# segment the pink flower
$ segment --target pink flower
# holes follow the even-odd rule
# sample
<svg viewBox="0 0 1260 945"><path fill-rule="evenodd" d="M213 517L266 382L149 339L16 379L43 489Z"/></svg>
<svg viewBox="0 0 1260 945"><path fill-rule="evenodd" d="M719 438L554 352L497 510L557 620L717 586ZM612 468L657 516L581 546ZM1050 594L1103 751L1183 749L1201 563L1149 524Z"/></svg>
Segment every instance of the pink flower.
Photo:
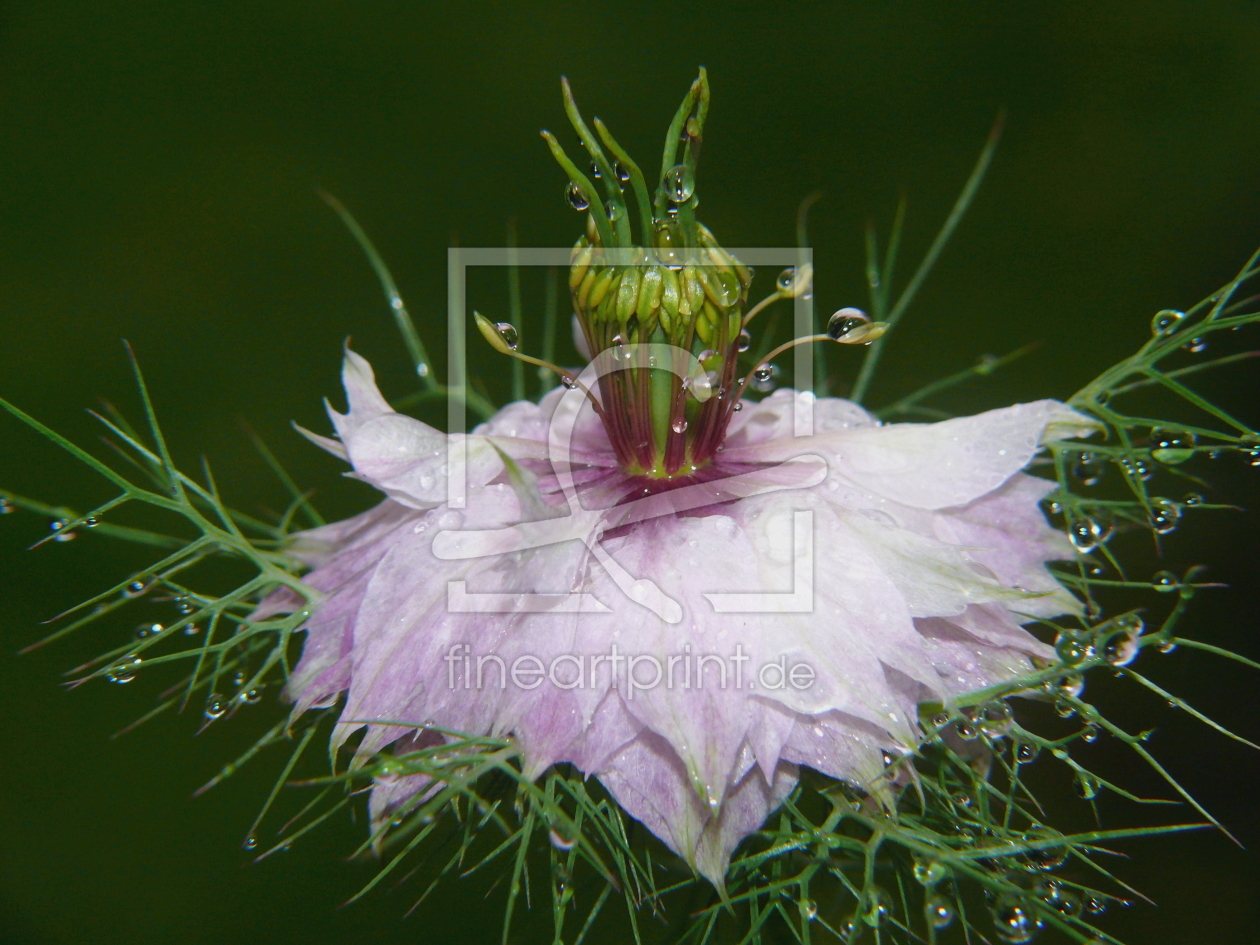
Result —
<svg viewBox="0 0 1260 945"><path fill-rule="evenodd" d="M582 390L556 389L539 404L514 402L469 435L451 436L392 410L376 388L369 363L347 350L343 376L350 409L330 412L338 439L311 438L351 463L354 475L385 493L386 500L362 515L299 535L293 548L313 567L306 581L328 595L309 620L302 657L288 685L296 713L346 697L334 743L367 726L356 755L361 759L401 739L401 748L438 742L436 729L516 738L530 778L563 761L599 779L621 806L719 886L733 850L788 795L802 764L878 795L887 757L912 753L923 739L916 707L1027 673L1031 657L1054 658L1021 624L1080 609L1044 566L1074 554L1065 536L1048 525L1037 505L1054 484L1021 472L1047 438L1082 435L1091 424L1056 401L1044 400L932 424L880 424L854 403L784 390L726 413L702 469L654 480L629 467ZM370 806L376 824L427 785L414 775L375 783ZM812 410L813 434L793 436L797 414ZM451 476L464 485L464 508L450 507ZM282 594L264 605L271 612L287 607Z"/></svg>

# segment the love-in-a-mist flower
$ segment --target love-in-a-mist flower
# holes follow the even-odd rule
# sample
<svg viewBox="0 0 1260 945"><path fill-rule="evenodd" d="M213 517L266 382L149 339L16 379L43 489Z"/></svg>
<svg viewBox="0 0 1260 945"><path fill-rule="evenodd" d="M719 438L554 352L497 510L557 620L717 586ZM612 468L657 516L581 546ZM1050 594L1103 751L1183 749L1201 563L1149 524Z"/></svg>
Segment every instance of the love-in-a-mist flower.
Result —
<svg viewBox="0 0 1260 945"><path fill-rule="evenodd" d="M1073 555L1065 536L1048 525L1038 505L1054 484L1021 472L1047 439L1086 433L1091 422L1049 399L932 424L882 424L853 402L782 389L756 403L744 395L771 367L741 362L758 307L746 307L752 275L695 220L694 171L708 98L702 75L673 123L659 187L650 199L642 174L597 121L602 147L566 100L572 120L595 164L604 194L548 139L569 175L572 203L589 211L587 232L574 249L569 281L579 343L591 360L538 403L513 402L468 435L449 435L390 409L363 357L345 352L346 414L330 411L337 439L310 435L387 498L354 519L300 534L292 547L313 569L305 580L328 596L308 619L303 654L287 689L297 712L345 699L334 743L365 727L356 756L439 743L444 731L513 737L530 778L563 761L598 779L624 809L718 885L737 843L762 824L808 766L887 803L886 765L923 742L917 707L1026 674L1033 658L1054 656L1020 624L1080 609L1044 565ZM427 784L413 774L375 782L369 806L378 825ZM850 310L818 342L868 342L883 330ZM514 332L477 318L495 348L517 357ZM637 200L641 242L635 245L622 188L628 182ZM774 298L803 292L808 273L783 279ZM272 613L287 606L282 593L264 605Z"/></svg>

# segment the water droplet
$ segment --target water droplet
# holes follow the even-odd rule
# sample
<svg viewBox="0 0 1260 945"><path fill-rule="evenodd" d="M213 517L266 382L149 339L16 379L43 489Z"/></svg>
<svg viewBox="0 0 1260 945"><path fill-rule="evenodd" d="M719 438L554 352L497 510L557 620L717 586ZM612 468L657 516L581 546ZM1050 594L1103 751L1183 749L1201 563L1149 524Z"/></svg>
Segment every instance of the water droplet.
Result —
<svg viewBox="0 0 1260 945"><path fill-rule="evenodd" d="M244 703L252 705L257 703L261 700L262 696L260 689L256 688L252 688L240 694L238 698Z"/></svg>
<svg viewBox="0 0 1260 945"><path fill-rule="evenodd" d="M1089 453L1081 453L1077 461L1072 467L1072 475L1078 479L1086 486L1094 486L1100 482L1104 474L1104 466L1094 461L1093 454Z"/></svg>
<svg viewBox="0 0 1260 945"><path fill-rule="evenodd" d="M246 673L242 670L238 670L233 674L232 681L234 686L239 687L246 681Z"/></svg>
<svg viewBox="0 0 1260 945"><path fill-rule="evenodd" d="M1125 456L1118 461L1121 468L1125 475L1133 479L1141 481L1147 481L1151 479L1153 475L1144 460L1140 458Z"/></svg>
<svg viewBox="0 0 1260 945"><path fill-rule="evenodd" d="M620 200L610 200L606 205L606 215L609 221L614 223L621 219L625 213L625 206Z"/></svg>
<svg viewBox="0 0 1260 945"><path fill-rule="evenodd" d="M227 712L227 703L224 696L218 693L212 693L207 699L203 713L206 719L213 721L222 717Z"/></svg>
<svg viewBox="0 0 1260 945"><path fill-rule="evenodd" d="M194 604L185 596L179 596L174 599L175 607L179 614L183 615L187 615L193 612L196 608Z"/></svg>
<svg viewBox="0 0 1260 945"><path fill-rule="evenodd" d="M505 322L497 322L494 327L502 339L509 349L515 350L519 342L519 337L517 329L512 324Z"/></svg>
<svg viewBox="0 0 1260 945"><path fill-rule="evenodd" d="M594 159L590 163L590 173L593 178L597 179L601 179L602 175L599 165Z"/></svg>
<svg viewBox="0 0 1260 945"><path fill-rule="evenodd" d="M159 623L145 623L137 626L135 630L135 636L139 639L144 639L161 634L165 628L163 624Z"/></svg>
<svg viewBox="0 0 1260 945"><path fill-rule="evenodd" d="M1087 772L1082 771L1078 771L1076 776L1075 783L1076 792L1083 800L1093 800L1098 796L1101 786L1097 778Z"/></svg>
<svg viewBox="0 0 1260 945"><path fill-rule="evenodd" d="M1169 639L1163 642L1158 645L1159 652L1166 654L1174 652L1177 648L1177 641Z"/></svg>
<svg viewBox="0 0 1260 945"><path fill-rule="evenodd" d="M577 840L576 836L571 836L566 832L562 833L558 828L552 828L549 833L549 837L550 841L555 848L562 851L567 851L572 849L576 844Z"/></svg>
<svg viewBox="0 0 1260 945"><path fill-rule="evenodd" d="M1097 915L1105 913L1107 909L1107 904L1106 900L1099 897L1090 896L1085 901L1084 905L1087 912L1092 915Z"/></svg>
<svg viewBox="0 0 1260 945"><path fill-rule="evenodd" d="M144 580L135 580L128 584L124 589L122 593L124 597L133 599L142 595L149 589L149 583Z"/></svg>
<svg viewBox="0 0 1260 945"><path fill-rule="evenodd" d="M732 412L737 412L742 411L743 407L742 401L737 401L732 407Z"/></svg>
<svg viewBox="0 0 1260 945"><path fill-rule="evenodd" d="M1204 504L1205 500L1201 494L1191 492L1184 496L1182 501L1185 506L1196 506Z"/></svg>
<svg viewBox="0 0 1260 945"><path fill-rule="evenodd" d="M66 529L70 523L70 519L59 519L51 522L49 527L55 533L54 540L60 542L70 541L77 537L77 533L72 529Z"/></svg>
<svg viewBox="0 0 1260 945"><path fill-rule="evenodd" d="M0 515L5 515L13 513L15 509L11 499L7 496L0 496Z"/></svg>
<svg viewBox="0 0 1260 945"><path fill-rule="evenodd" d="M1190 353L1200 353L1206 350L1209 346L1207 339L1200 337L1196 337L1182 345L1183 349Z"/></svg>
<svg viewBox="0 0 1260 945"><path fill-rule="evenodd" d="M194 636L200 632L200 628L195 624L187 624L183 631L185 635Z"/></svg>
<svg viewBox="0 0 1260 945"><path fill-rule="evenodd" d="M1020 764L1027 764L1033 762L1038 756L1040 752L1040 746L1035 743L1029 742L1019 742L1016 746L1014 750L1016 761Z"/></svg>
<svg viewBox="0 0 1260 945"><path fill-rule="evenodd" d="M968 721L961 721L956 727L956 731L959 737L965 740L973 740L979 736L979 731L975 725Z"/></svg>
<svg viewBox="0 0 1260 945"><path fill-rule="evenodd" d="M584 211L589 208L590 202L576 183L571 182L566 189L565 195L568 203L574 209L580 211Z"/></svg>
<svg viewBox="0 0 1260 945"><path fill-rule="evenodd" d="M736 341L736 350L741 353L747 352L751 346L751 334L745 329L741 329Z"/></svg>
<svg viewBox="0 0 1260 945"><path fill-rule="evenodd" d="M808 920L812 921L817 918L818 912L818 905L812 900L806 899L801 902L801 910Z"/></svg>
<svg viewBox="0 0 1260 945"><path fill-rule="evenodd" d="M888 896L884 890L877 886L872 886L866 890L863 896L863 906L861 916L862 920L870 927L875 928L881 925L889 913Z"/></svg>
<svg viewBox="0 0 1260 945"><path fill-rule="evenodd" d="M1064 887L1059 883L1047 884L1044 900L1048 906L1065 917L1074 918L1080 914L1083 906L1080 897L1072 890Z"/></svg>
<svg viewBox="0 0 1260 945"><path fill-rule="evenodd" d="M1095 653L1094 647L1086 641L1078 639L1067 634L1061 634L1056 641L1055 646L1058 657L1066 664L1075 665L1093 657Z"/></svg>
<svg viewBox="0 0 1260 945"><path fill-rule="evenodd" d="M662 187L667 197L676 204L680 204L691 198L695 189L695 180L693 171L685 165L676 165L665 173L662 182Z"/></svg>
<svg viewBox="0 0 1260 945"><path fill-rule="evenodd" d="M1068 536L1075 548L1082 554L1087 554L1110 539L1114 531L1114 524L1109 512L1102 507L1094 510L1088 515L1076 519L1069 525Z"/></svg>
<svg viewBox="0 0 1260 945"><path fill-rule="evenodd" d="M776 280L776 286L782 292L790 292L794 287L796 279L796 271L795 267L790 267L781 271Z"/></svg>
<svg viewBox="0 0 1260 945"><path fill-rule="evenodd" d="M1168 593L1177 590L1180 583L1179 579L1175 575L1170 572L1165 570L1159 572L1154 575L1151 582L1155 590L1164 593Z"/></svg>
<svg viewBox="0 0 1260 945"><path fill-rule="evenodd" d="M835 312L829 319L826 330L827 335L833 340L840 340L856 328L870 322L868 316L858 308L846 307Z"/></svg>
<svg viewBox="0 0 1260 945"><path fill-rule="evenodd" d="M1151 499L1151 525L1158 534L1168 534L1176 529L1182 514L1181 506L1167 498L1158 497Z"/></svg>
<svg viewBox="0 0 1260 945"><path fill-rule="evenodd" d="M1006 897L1000 898L993 912L993 920L999 939L1011 945L1024 945L1033 941L1039 931L1041 923L1019 897Z"/></svg>
<svg viewBox="0 0 1260 945"><path fill-rule="evenodd" d="M417 375L422 378L428 377L431 372L430 364L423 362L416 365L415 370Z"/></svg>
<svg viewBox="0 0 1260 945"><path fill-rule="evenodd" d="M750 387L759 392L769 392L775 388L780 371L777 365L770 363L763 363L754 370L751 376Z"/></svg>
<svg viewBox="0 0 1260 945"><path fill-rule="evenodd" d="M1185 318L1185 313L1177 310L1165 309L1156 313L1152 320L1151 327L1152 333L1156 336L1163 336L1173 333Z"/></svg>
<svg viewBox="0 0 1260 945"><path fill-rule="evenodd" d="M254 836L248 836L241 844L242 849L247 850L254 850L258 845L258 839Z"/></svg>
<svg viewBox="0 0 1260 945"><path fill-rule="evenodd" d="M99 525L99 521L95 516L90 516L85 519L83 523L86 528L94 528Z"/></svg>
<svg viewBox="0 0 1260 945"><path fill-rule="evenodd" d="M1193 458L1197 438L1194 433L1182 430L1159 428L1154 428L1151 434L1152 456L1158 461L1167 465L1176 465Z"/></svg>
<svg viewBox="0 0 1260 945"><path fill-rule="evenodd" d="M110 667L106 674L107 681L117 684L126 684L131 682L135 679L142 661L141 657L135 654L128 654Z"/></svg>
<svg viewBox="0 0 1260 945"><path fill-rule="evenodd" d="M933 895L928 898L925 904L925 917L933 929L939 930L947 928L953 921L955 916L954 907L951 900L941 895Z"/></svg>
<svg viewBox="0 0 1260 945"><path fill-rule="evenodd" d="M677 419L671 425L672 431L677 434L681 434L687 430L688 424L686 420L682 419Z"/></svg>
<svg viewBox="0 0 1260 945"><path fill-rule="evenodd" d="M926 887L933 887L947 877L948 871L945 865L935 860L916 860L913 866L913 875L916 881Z"/></svg>
<svg viewBox="0 0 1260 945"><path fill-rule="evenodd" d="M569 390L577 388L578 384L577 380L569 374L563 374L560 379L562 386Z"/></svg>
<svg viewBox="0 0 1260 945"><path fill-rule="evenodd" d="M1099 730L1097 726L1090 722L1081 733L1082 740L1089 744L1096 742L1099 736Z"/></svg>

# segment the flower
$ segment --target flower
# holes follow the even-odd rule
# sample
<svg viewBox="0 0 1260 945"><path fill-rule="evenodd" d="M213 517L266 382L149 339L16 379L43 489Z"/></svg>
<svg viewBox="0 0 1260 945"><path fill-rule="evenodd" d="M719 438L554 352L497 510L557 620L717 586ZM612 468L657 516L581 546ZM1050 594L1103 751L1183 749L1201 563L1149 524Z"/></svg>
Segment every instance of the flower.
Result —
<svg viewBox="0 0 1260 945"><path fill-rule="evenodd" d="M388 497L363 515L297 535L293 549L313 568L306 581L327 595L305 626L308 636L288 688L296 713L346 697L333 743L366 726L356 757L362 759L400 739L403 750L441 741L437 730L516 737L529 778L562 761L598 778L625 809L718 885L733 850L787 796L803 764L878 796L887 758L912 753L922 739L916 708L1029 672L1031 657L1054 658L1020 623L1080 609L1045 568L1045 561L1073 556L1065 536L1048 525L1037 505L1054 484L1021 472L1046 438L1086 433L1089 421L1049 399L931 424L881 424L849 401L782 390L734 414L705 477L661 491L645 490L642 473L625 470L583 391L558 388L538 403L511 403L470 435L450 436L389 408L365 359L347 349L343 377L350 409L331 413L338 439L311 436ZM378 824L427 784L414 776L377 781L370 806ZM720 608L710 596L764 590L765 606ZM573 417L566 463L551 456L563 417ZM465 508L453 510L447 498L452 471L466 480ZM815 433L793 436L795 417L812 407ZM615 650L633 664L634 681L608 655ZM512 612L491 612L505 599L532 602ZM793 581L808 584L804 607L794 602ZM646 685L670 668L674 685ZM812 524L812 543L797 526L802 513ZM566 511L566 477L579 501ZM287 599L277 594L265 610L282 610ZM463 466L447 463L452 446Z"/></svg>
<svg viewBox="0 0 1260 945"><path fill-rule="evenodd" d="M537 403L511 403L470 434L446 434L393 410L378 391L368 362L347 349L343 373L349 411L330 411L337 439L307 433L388 498L368 513L296 536L293 549L312 569L306 581L326 596L307 621L303 654L287 686L296 714L346 698L333 737L334 749L364 728L355 756L441 744L445 732L514 737L528 779L563 761L598 779L624 808L719 887L734 849L789 794L802 764L850 784L886 806L896 802L885 762L914 752L923 738L917 707L1027 674L1031 659L1055 656L1020 624L1080 609L1044 565L1074 555L1066 536L1047 525L1038 504L1054 484L1022 473L1044 440L1091 432L1096 424L1049 399L937 423L882 425L855 403L785 389L752 403L744 395L772 380L772 357L799 342L869 344L887 328L852 308L835 313L825 332L779 347L741 378L751 321L767 304L807 293L809 269L785 270L767 300L747 308L753 275L696 220L695 168L709 99L703 70L670 126L656 197L649 199L644 176L599 122L597 144L564 84L566 108L605 194L543 133L569 179L569 202L588 213L586 232L573 249L568 279L579 351L590 361L578 375L518 352L516 328L475 315L483 336L498 352L555 370L564 383ZM369 809L378 826L430 784L420 775L389 776L374 783ZM638 205L641 243L635 244L622 188L628 180ZM265 600L260 615L296 607L291 591Z"/></svg>

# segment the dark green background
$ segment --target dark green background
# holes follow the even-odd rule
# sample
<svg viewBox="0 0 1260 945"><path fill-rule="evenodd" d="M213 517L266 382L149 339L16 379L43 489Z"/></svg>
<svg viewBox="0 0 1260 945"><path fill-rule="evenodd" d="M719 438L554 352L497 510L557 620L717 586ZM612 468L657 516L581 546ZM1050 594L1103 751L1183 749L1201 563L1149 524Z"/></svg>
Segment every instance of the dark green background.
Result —
<svg viewBox="0 0 1260 945"><path fill-rule="evenodd" d="M225 494L248 511L283 501L245 445L238 421L248 418L336 515L363 508L370 496L288 430L291 418L324 431L319 398L336 393L339 346L347 334L373 362L388 394L408 391L408 366L367 266L312 188L327 187L350 205L385 254L432 348L443 350L447 245L498 245L512 216L524 245L567 245L579 222L560 200L564 184L536 132L563 126L556 78L567 73L580 97L651 168L669 115L700 63L710 68L713 102L700 181L703 218L727 245L792 245L795 206L812 189L826 191L813 216L820 308L862 303L861 228L868 217L886 223L903 188L911 206L905 254L916 260L953 199L999 106L1008 109L1007 131L987 185L888 356L875 401L1034 339L1045 344L1015 370L950 398L959 411L1068 393L1143 341L1156 308L1188 306L1226 280L1260 241L1260 12L1254 2L650 4L63 3L45 0L0 9L0 393L84 443L96 434L82 410L104 396L135 410L120 337L134 342L180 461L212 458ZM266 765L195 802L188 795L277 711L273 705L193 740L193 719L161 721L116 743L107 736L149 706L154 685L57 691L58 674L128 632L115 625L19 659L41 621L143 560L95 536L24 553L48 523L17 514L0 520L0 817L0 941L22 942L494 941L500 901L481 902L482 884L455 885L406 922L409 891L338 909L370 872L343 860L364 829L343 820L284 856L247 869L238 843L274 770ZM1256 857L1207 834L1128 845L1139 857L1119 870L1162 904L1114 915L1109 929L1137 944L1255 941ZM1248 512L1190 522L1169 551L1171 564L1209 563L1233 588L1196 608L1188 630L1255 655L1256 514ZM1162 734L1155 745L1199 796L1256 847L1256 756L1148 701ZM0 487L80 505L108 495L98 480L12 421L0 420ZM1146 669L1255 739L1255 674L1183 653ZM1209 471L1219 498L1253 504L1259 472L1225 460ZM1238 369L1206 385L1213 395L1255 423L1255 383Z"/></svg>

